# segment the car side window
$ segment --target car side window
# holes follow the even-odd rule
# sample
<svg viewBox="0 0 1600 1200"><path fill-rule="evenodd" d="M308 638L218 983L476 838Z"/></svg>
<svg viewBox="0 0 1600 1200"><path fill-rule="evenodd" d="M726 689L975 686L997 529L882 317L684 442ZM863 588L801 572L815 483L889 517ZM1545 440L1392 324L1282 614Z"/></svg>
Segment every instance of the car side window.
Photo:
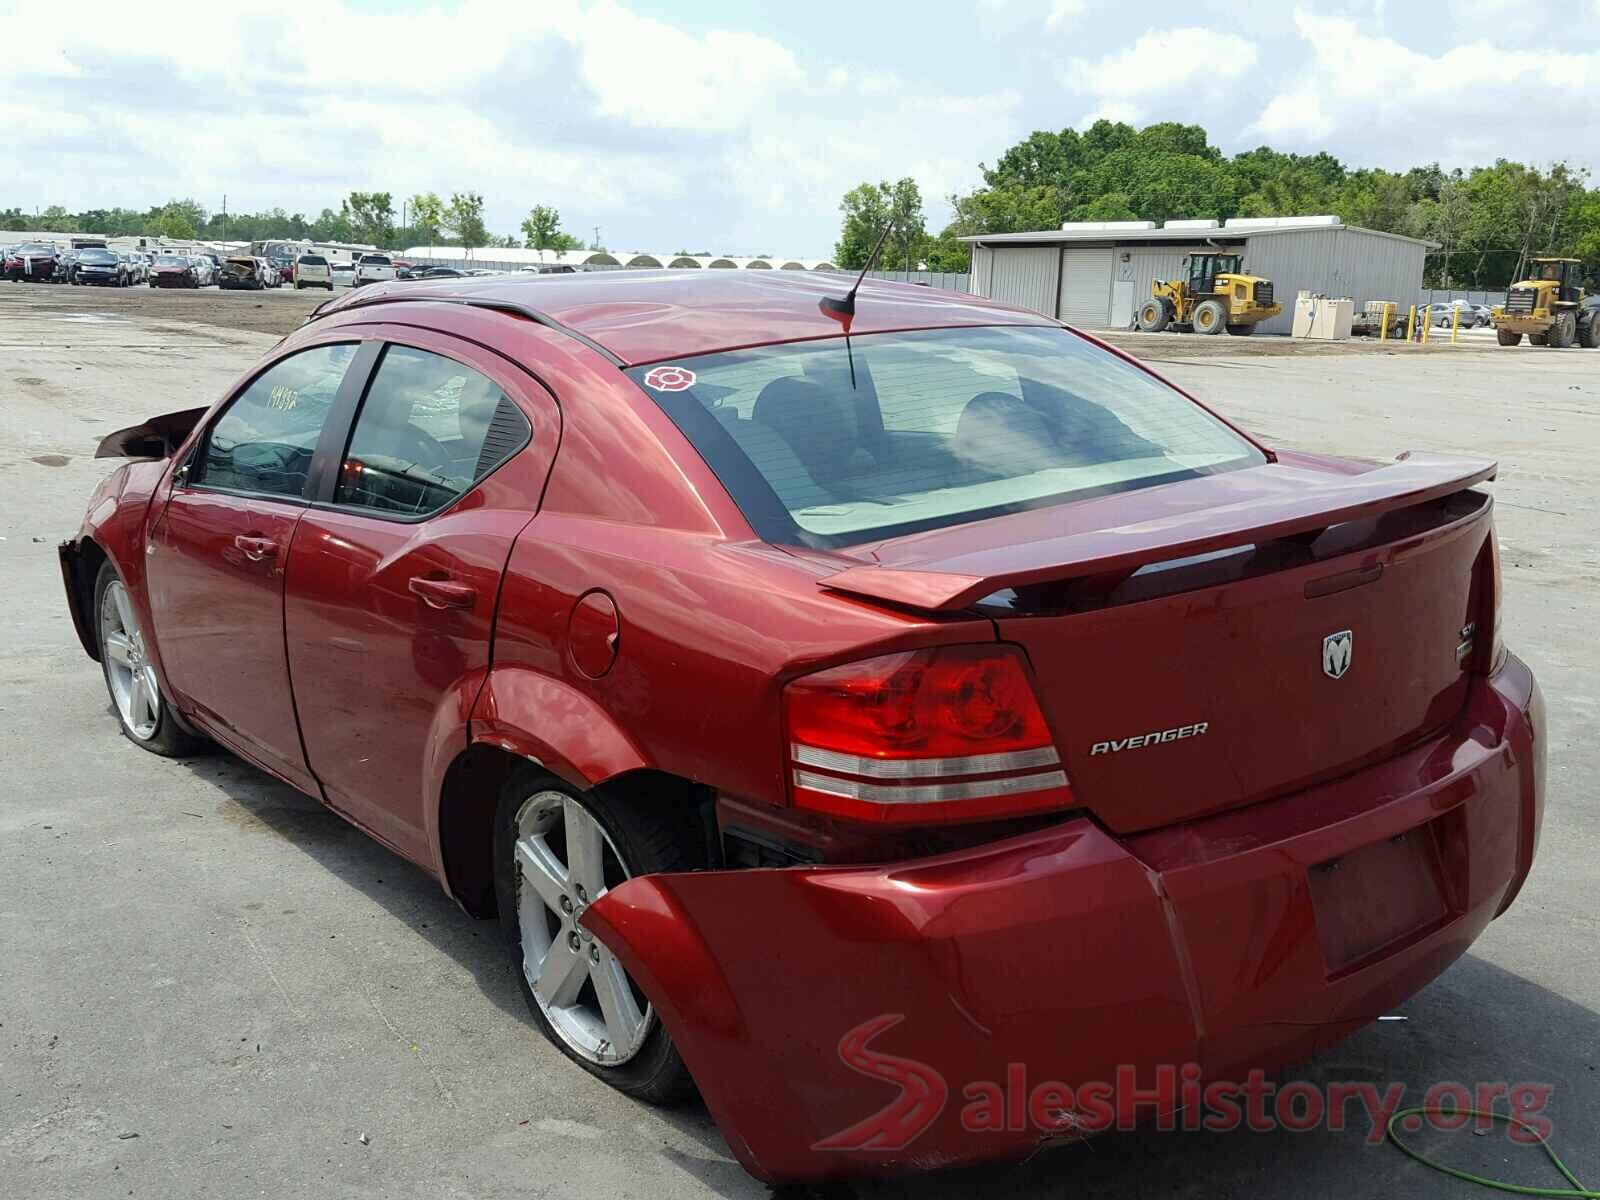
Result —
<svg viewBox="0 0 1600 1200"><path fill-rule="evenodd" d="M188 476L188 484L253 493L298 498L302 496L316 446L342 380L357 348L354 342L314 347L286 358L257 377L214 422Z"/></svg>
<svg viewBox="0 0 1600 1200"><path fill-rule="evenodd" d="M453 359L415 348L391 344L385 351L360 410L340 472L334 498L339 505L410 517L439 511L527 444L532 430L524 413L489 378Z"/></svg>

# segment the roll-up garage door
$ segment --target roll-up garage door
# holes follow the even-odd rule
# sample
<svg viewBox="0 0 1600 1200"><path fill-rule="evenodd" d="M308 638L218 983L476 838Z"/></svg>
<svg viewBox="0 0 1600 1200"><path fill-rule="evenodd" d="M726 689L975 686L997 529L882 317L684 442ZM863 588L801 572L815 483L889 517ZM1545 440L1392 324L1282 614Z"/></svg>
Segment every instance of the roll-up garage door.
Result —
<svg viewBox="0 0 1600 1200"><path fill-rule="evenodd" d="M1003 303L1027 308L1046 315L1052 315L1057 283L1056 276L1059 257L1056 247L993 248L989 298Z"/></svg>
<svg viewBox="0 0 1600 1200"><path fill-rule="evenodd" d="M1065 254L1060 290L1059 319L1069 324L1093 328L1107 327L1109 317L1114 250L1110 248L1068 248Z"/></svg>

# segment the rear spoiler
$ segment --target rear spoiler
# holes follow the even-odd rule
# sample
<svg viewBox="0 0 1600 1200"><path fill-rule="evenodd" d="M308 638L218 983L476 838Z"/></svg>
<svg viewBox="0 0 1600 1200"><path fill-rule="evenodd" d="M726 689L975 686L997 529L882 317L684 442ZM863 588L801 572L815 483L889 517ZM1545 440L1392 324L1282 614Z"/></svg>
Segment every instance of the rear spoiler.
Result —
<svg viewBox="0 0 1600 1200"><path fill-rule="evenodd" d="M969 534L975 526L957 527L889 542L879 548L880 565L852 567L817 581L822 588L931 612L959 611L1003 589L1088 577L1125 575L1146 565L1317 532L1334 525L1442 499L1497 476L1497 462L1475 458L1409 452L1394 463L1350 476L1283 463L1205 477L1188 482L1088 500L1066 508L1043 509L998 520L1016 522L1008 532L1026 537L988 534L982 543ZM1054 514L1049 530L1037 527L1044 514Z"/></svg>
<svg viewBox="0 0 1600 1200"><path fill-rule="evenodd" d="M208 410L201 407L152 417L139 424L116 431L102 439L96 449L95 458L134 458L157 459L169 457L173 454Z"/></svg>

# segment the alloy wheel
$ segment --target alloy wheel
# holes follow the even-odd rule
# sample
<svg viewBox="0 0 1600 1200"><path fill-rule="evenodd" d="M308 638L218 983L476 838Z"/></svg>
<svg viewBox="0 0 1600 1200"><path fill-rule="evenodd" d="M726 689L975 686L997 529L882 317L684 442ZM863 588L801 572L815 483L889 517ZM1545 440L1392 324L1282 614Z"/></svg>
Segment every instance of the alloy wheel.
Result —
<svg viewBox="0 0 1600 1200"><path fill-rule="evenodd" d="M552 790L533 794L518 810L515 825L516 890L524 973L541 1012L565 1045L581 1058L602 1066L617 1066L635 1057L655 1026L654 1011L613 954L578 923L585 909L632 874L606 830L586 807L565 793Z"/></svg>
<svg viewBox="0 0 1600 1200"><path fill-rule="evenodd" d="M154 666L148 658L145 642L125 586L120 580L113 580L103 591L100 616L100 642L105 659L106 673L112 697L124 726L139 741L149 740L155 735L161 716L161 696Z"/></svg>

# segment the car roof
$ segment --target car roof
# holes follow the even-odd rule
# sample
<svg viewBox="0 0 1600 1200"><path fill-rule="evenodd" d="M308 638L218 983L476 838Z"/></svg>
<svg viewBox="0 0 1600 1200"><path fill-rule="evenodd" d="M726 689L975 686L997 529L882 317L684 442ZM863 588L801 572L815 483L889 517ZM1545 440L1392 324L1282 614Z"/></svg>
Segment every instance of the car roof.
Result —
<svg viewBox="0 0 1600 1200"><path fill-rule="evenodd" d="M854 282L851 275L772 270L669 269L649 271L602 271L555 275L509 275L373 285L324 305L319 314L331 314L375 304L421 300L444 301L523 311L581 336L627 365L769 343L837 336L842 326L818 307L823 297L842 297ZM850 332L860 334L894 330L1008 324L1052 326L1058 323L1035 312L1012 308L966 294L921 286L865 279L860 290Z"/></svg>

